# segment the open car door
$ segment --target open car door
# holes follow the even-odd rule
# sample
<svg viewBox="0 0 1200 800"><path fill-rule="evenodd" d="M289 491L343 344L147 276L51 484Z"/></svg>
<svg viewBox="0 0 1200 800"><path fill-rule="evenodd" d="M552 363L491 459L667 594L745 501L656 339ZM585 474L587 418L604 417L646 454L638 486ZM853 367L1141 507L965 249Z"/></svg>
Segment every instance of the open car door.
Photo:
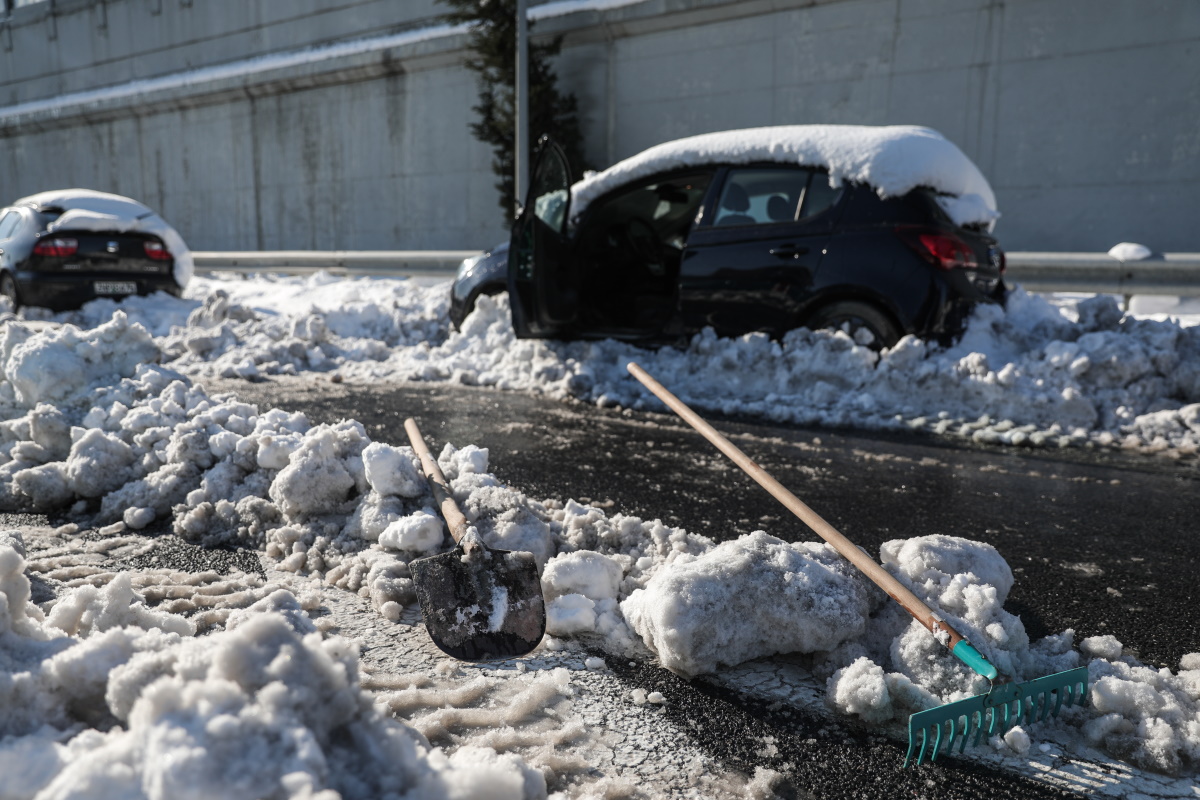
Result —
<svg viewBox="0 0 1200 800"><path fill-rule="evenodd" d="M550 338L556 336L576 320L579 302L578 279L570 259L566 232L570 205L570 173L567 160L561 148L548 137L543 137L539 144L539 151L525 204L513 226L508 260L508 285L514 328L519 338Z"/></svg>

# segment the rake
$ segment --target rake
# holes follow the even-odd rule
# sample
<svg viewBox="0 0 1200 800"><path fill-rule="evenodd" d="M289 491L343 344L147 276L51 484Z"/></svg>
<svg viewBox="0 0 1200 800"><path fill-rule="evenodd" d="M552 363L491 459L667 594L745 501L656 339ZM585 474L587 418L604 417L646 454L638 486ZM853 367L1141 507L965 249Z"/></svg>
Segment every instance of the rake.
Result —
<svg viewBox="0 0 1200 800"><path fill-rule="evenodd" d="M1057 715L1063 706L1082 704L1087 699L1088 667L1080 667L1018 683L999 675L998 670L941 616L712 427L638 365L630 361L626 369L663 402L729 458L898 603L969 668L990 681L989 692L912 714L909 719L909 745L903 766L907 767L917 749L916 764L936 760L938 752L949 752L957 745L961 754L971 738L976 746L984 735L1000 735L1021 722L1038 722Z"/></svg>

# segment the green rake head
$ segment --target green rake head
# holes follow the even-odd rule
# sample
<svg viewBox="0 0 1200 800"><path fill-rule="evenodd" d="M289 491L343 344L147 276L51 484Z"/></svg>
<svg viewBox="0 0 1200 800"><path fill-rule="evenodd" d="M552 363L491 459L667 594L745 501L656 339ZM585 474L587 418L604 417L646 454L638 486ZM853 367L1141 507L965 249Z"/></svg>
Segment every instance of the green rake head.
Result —
<svg viewBox="0 0 1200 800"><path fill-rule="evenodd" d="M908 767L919 736L920 744L916 763L920 765L928 753L928 761L935 761L944 742L946 752L953 750L957 738L959 753L964 751L968 738L974 737L973 745L978 745L983 736L1001 735L1011 727L1021 723L1037 722L1058 714L1062 707L1082 704L1086 698L1088 675L1087 667L1080 667L1020 683L995 684L988 693L916 713L909 717L909 746L903 766Z"/></svg>

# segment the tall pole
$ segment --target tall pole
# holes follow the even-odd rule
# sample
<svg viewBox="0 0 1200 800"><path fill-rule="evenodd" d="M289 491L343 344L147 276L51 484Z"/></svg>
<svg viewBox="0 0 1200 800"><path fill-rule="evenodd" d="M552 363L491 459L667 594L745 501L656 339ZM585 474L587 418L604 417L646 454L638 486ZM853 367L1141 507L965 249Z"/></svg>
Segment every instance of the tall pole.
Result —
<svg viewBox="0 0 1200 800"><path fill-rule="evenodd" d="M529 120L528 97L529 68L528 49L527 0L517 0L516 38L515 135L515 205L518 210L524 201L528 189L529 173Z"/></svg>

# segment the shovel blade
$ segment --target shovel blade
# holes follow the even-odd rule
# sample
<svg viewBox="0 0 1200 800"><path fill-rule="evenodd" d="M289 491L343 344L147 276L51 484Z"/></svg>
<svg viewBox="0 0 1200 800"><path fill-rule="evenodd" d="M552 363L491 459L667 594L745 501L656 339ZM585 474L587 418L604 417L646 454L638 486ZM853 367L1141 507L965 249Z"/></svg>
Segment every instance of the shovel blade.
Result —
<svg viewBox="0 0 1200 800"><path fill-rule="evenodd" d="M467 661L490 661L522 656L537 647L545 632L546 617L539 573L531 553L491 549L476 541L466 550L461 544L448 552L411 561L410 567L416 594L429 635L440 650L457 659Z"/></svg>

